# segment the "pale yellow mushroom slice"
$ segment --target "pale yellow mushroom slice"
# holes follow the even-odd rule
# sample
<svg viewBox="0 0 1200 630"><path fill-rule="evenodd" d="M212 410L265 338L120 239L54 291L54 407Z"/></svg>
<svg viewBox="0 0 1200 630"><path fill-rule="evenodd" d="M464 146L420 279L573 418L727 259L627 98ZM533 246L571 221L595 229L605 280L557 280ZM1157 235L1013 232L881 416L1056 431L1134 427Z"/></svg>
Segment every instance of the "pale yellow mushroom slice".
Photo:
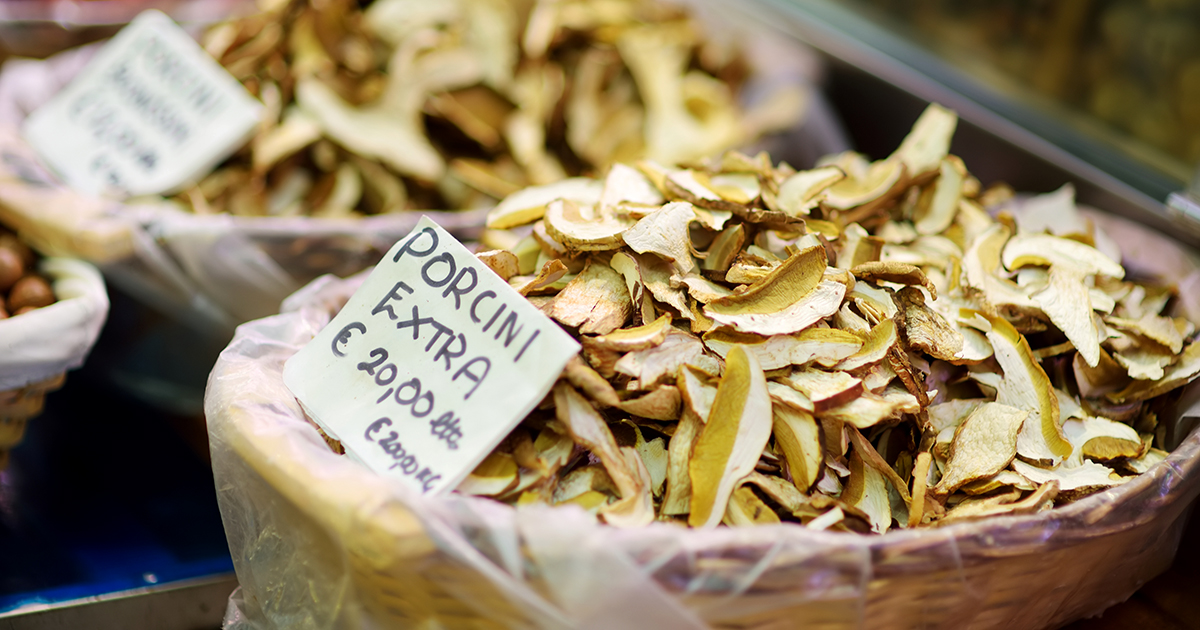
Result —
<svg viewBox="0 0 1200 630"><path fill-rule="evenodd" d="M551 202L563 199L571 200L582 206L594 206L600 202L603 186L598 182L590 178L570 178L551 184L527 187L506 197L493 209L488 213L486 224L489 229L507 229L534 222L542 218Z"/></svg>
<svg viewBox="0 0 1200 630"><path fill-rule="evenodd" d="M514 489L518 483L518 467L510 454L496 451L490 454L459 485L457 489L458 493L479 496L498 496Z"/></svg>
<svg viewBox="0 0 1200 630"><path fill-rule="evenodd" d="M1016 458L1011 465L1013 470L1034 483L1045 484L1053 481L1059 483L1060 493L1079 496L1121 484L1128 480L1121 477L1104 465L1089 461L1085 461L1078 466L1069 468L1063 467L1048 469L1028 464Z"/></svg>
<svg viewBox="0 0 1200 630"><path fill-rule="evenodd" d="M688 231L690 224L695 217L692 204L685 202L671 202L641 219L621 235L630 248L639 253L653 253L670 262L676 271L682 274L687 274L697 269L696 261L691 254Z"/></svg>
<svg viewBox="0 0 1200 630"><path fill-rule="evenodd" d="M689 513L692 490L691 479L689 471L691 453L703 424L700 418L693 412L685 411L679 422L675 432L671 437L668 447L668 463L666 477L666 487L660 510L663 515L675 516Z"/></svg>
<svg viewBox="0 0 1200 630"><path fill-rule="evenodd" d="M662 206L664 199L661 193L648 178L637 169L622 163L612 165L604 180L602 191L597 201L602 211L614 210L624 204L632 204L638 206L653 207Z"/></svg>
<svg viewBox="0 0 1200 630"><path fill-rule="evenodd" d="M650 491L649 473L633 448L620 448L604 420L586 399L568 385L560 383L554 387L554 400L557 419L567 430L576 443L586 448L599 458L612 479L620 494L621 499L605 508L612 512L605 515L607 522L623 526L645 525L654 520L653 500Z"/></svg>
<svg viewBox="0 0 1200 630"><path fill-rule="evenodd" d="M928 424L936 434L948 429L955 429L972 413L981 406L988 403L987 399L977 398L975 399L955 399L932 405L926 408Z"/></svg>
<svg viewBox="0 0 1200 630"><path fill-rule="evenodd" d="M816 414L823 422L827 420L836 420L859 429L865 429L885 421L895 419L906 413L913 414L920 412L921 405L915 396L904 389L889 385L882 394L866 392L848 403Z"/></svg>
<svg viewBox="0 0 1200 630"><path fill-rule="evenodd" d="M987 494L1003 488L1010 488L1025 491L1032 491L1037 489L1037 485L1010 469L1005 469L988 478L970 482L962 486L960 490L966 494L975 495Z"/></svg>
<svg viewBox="0 0 1200 630"><path fill-rule="evenodd" d="M906 183L905 169L901 162L894 160L882 160L872 163L863 177L850 176L835 183L824 190L824 198L821 203L833 209L844 210L878 205L898 194Z"/></svg>
<svg viewBox="0 0 1200 630"><path fill-rule="evenodd" d="M789 407L796 410L811 413L815 411L815 407L812 401L802 393L785 384L773 381L768 381L768 391L774 404Z"/></svg>
<svg viewBox="0 0 1200 630"><path fill-rule="evenodd" d="M578 327L581 333L588 334L596 333L601 334L611 333L624 325L632 312L632 304L623 277L603 262L595 259L589 261L583 271L569 282L556 298L550 314L555 319L568 326Z"/></svg>
<svg viewBox="0 0 1200 630"><path fill-rule="evenodd" d="M1181 318L1173 318L1157 315L1153 313L1146 313L1137 319L1132 319L1107 316L1104 320L1106 324L1123 331L1136 333L1156 342L1169 349L1171 353L1178 354L1182 351L1185 338L1189 336L1193 330L1193 324Z"/></svg>
<svg viewBox="0 0 1200 630"><path fill-rule="evenodd" d="M962 263L968 284L982 291L987 301L999 308L1013 311L1014 314L1040 314L1040 308L1034 300L1028 296L1027 292L1012 281L997 275L1001 265L1001 254L1011 234L1008 227L1000 223L995 223L974 240L964 255Z"/></svg>
<svg viewBox="0 0 1200 630"><path fill-rule="evenodd" d="M1146 448L1136 430L1131 426L1105 418L1091 417L1086 416L1080 419L1071 419L1064 422L1063 427L1064 434L1073 446L1073 453L1063 462L1063 467L1075 467L1088 460L1106 463L1119 459L1136 459L1142 456Z"/></svg>
<svg viewBox="0 0 1200 630"><path fill-rule="evenodd" d="M1073 266L1086 275L1099 274L1118 279L1124 278L1124 270L1120 264L1094 248L1078 241L1048 234L1017 234L1008 240L1003 249L1002 261L1006 269L1014 270L1027 265L1047 266L1054 265Z"/></svg>
<svg viewBox="0 0 1200 630"><path fill-rule="evenodd" d="M892 520L892 512L889 499L888 482L882 473L871 466L867 465L857 451L853 451L849 461L850 475L841 495L841 500L847 504L864 512L868 517L872 532L880 534L886 533L890 528Z"/></svg>
<svg viewBox="0 0 1200 630"><path fill-rule="evenodd" d="M951 446L948 464L941 480L933 489L936 494L948 495L968 483L992 477L1008 466L1016 455L1018 434L1029 415L1027 411L998 403L987 403L980 406L965 419L957 429Z"/></svg>
<svg viewBox="0 0 1200 630"><path fill-rule="evenodd" d="M717 392L708 421L703 427L693 450L689 464L689 472L692 484L691 510L688 521L694 527L713 527L719 523L736 484L753 470L771 434L772 412L765 376L754 357L740 348L734 348L727 357L725 373Z"/></svg>
<svg viewBox="0 0 1200 630"><path fill-rule="evenodd" d="M847 175L837 166L827 166L805 171L797 172L780 184L776 202L778 208L788 215L794 217L804 217L809 215L812 209L818 206L823 198L823 193L831 186L843 180Z"/></svg>
<svg viewBox="0 0 1200 630"><path fill-rule="evenodd" d="M911 178L917 179L938 169L943 160L947 157L951 140L957 124L957 117L954 112L936 104L930 104L918 118L909 134L904 138L892 157L903 164Z"/></svg>
<svg viewBox="0 0 1200 630"><path fill-rule="evenodd" d="M749 526L778 524L782 521L775 512L746 485L740 485L730 496L722 522L734 526Z"/></svg>
<svg viewBox="0 0 1200 630"><path fill-rule="evenodd" d="M1178 362L1165 370L1161 379L1155 381L1141 380L1135 380L1123 389L1117 392L1106 394L1109 399L1119 403L1138 400L1147 400L1187 384L1194 380L1200 373L1200 343L1191 343L1186 346L1180 356Z"/></svg>
<svg viewBox="0 0 1200 630"><path fill-rule="evenodd" d="M616 214L605 215L598 212L593 206L583 205L567 199L557 199L547 204L543 221L547 234L572 251L604 251L618 249L624 244L623 233L635 224L632 220Z"/></svg>
<svg viewBox="0 0 1200 630"><path fill-rule="evenodd" d="M862 348L857 352L838 363L834 368L845 371L852 371L878 363L884 359L892 348L896 346L899 340L896 326L893 320L884 320L872 328L865 338Z"/></svg>
<svg viewBox="0 0 1200 630"><path fill-rule="evenodd" d="M595 347L622 353L648 349L660 345L666 338L668 333L671 329L671 316L665 314L650 323L637 326L618 329L606 334L588 338L587 343Z"/></svg>
<svg viewBox="0 0 1200 630"><path fill-rule="evenodd" d="M685 365L702 363L705 358L703 344L697 336L671 327L662 343L656 346L628 353L616 362L615 368L616 372L636 378L643 387L650 387L664 379L674 380Z"/></svg>
<svg viewBox="0 0 1200 630"><path fill-rule="evenodd" d="M1048 377L1034 356L1026 339L1005 319L994 316L985 316L992 327L987 336L995 352L995 357L1005 376L998 382L996 402L1030 412L1018 437L1017 452L1020 457L1042 465L1056 465L1071 454L1071 446L1062 433L1058 401Z"/></svg>
<svg viewBox="0 0 1200 630"><path fill-rule="evenodd" d="M848 403L865 391L863 380L843 371L827 371L809 368L807 369L795 369L789 375L776 378L779 382L787 385L801 393L810 401L815 411L822 411Z"/></svg>
<svg viewBox="0 0 1200 630"><path fill-rule="evenodd" d="M816 482L823 468L824 452L821 442L821 430L812 414L782 405L773 405L773 432L777 449L781 451L786 462L793 484L802 492L808 492Z"/></svg>
<svg viewBox="0 0 1200 630"><path fill-rule="evenodd" d="M619 496L619 491L605 468L598 464L591 464L576 468L562 477L555 486L551 496L551 502L555 504L570 501L590 492L597 492L614 497Z"/></svg>
<svg viewBox="0 0 1200 630"><path fill-rule="evenodd" d="M938 523L953 523L965 520L1004 515L1014 515L1033 514L1052 508L1055 499L1060 493L1058 481L1052 480L1040 485L1038 489L1023 499L1012 501L1020 495L1020 491L1014 491L1000 495L964 501L948 512Z"/></svg>
<svg viewBox="0 0 1200 630"><path fill-rule="evenodd" d="M1100 359L1100 341L1092 316L1093 311L1090 299L1090 292L1084 283L1085 275L1075 267L1056 264L1051 267L1046 287L1032 296L1054 325L1066 335L1089 367L1096 367Z"/></svg>
<svg viewBox="0 0 1200 630"><path fill-rule="evenodd" d="M763 369L771 370L792 365L805 365L813 362L829 367L858 352L863 346L863 340L851 333L831 328L811 328L794 335L779 335L768 337L718 330L705 333L704 345L723 359L735 347L740 347L755 355Z"/></svg>
<svg viewBox="0 0 1200 630"><path fill-rule="evenodd" d="M659 385L647 393L640 393L638 397L624 399L615 406L623 411L638 417L654 420L671 421L679 418L681 399L679 390L675 387L668 385Z"/></svg>
<svg viewBox="0 0 1200 630"><path fill-rule="evenodd" d="M938 177L933 186L933 195L925 212L914 218L914 226L917 232L925 235L940 234L952 224L956 216L961 198L965 176L965 169L960 170L951 158L940 160Z"/></svg>
<svg viewBox="0 0 1200 630"><path fill-rule="evenodd" d="M334 90L315 78L305 77L296 82L295 92L298 105L319 123L325 136L360 155L378 159L399 173L431 180L438 180L446 167L442 157L430 143L419 125L418 110L411 113L380 105L357 109L343 101Z"/></svg>

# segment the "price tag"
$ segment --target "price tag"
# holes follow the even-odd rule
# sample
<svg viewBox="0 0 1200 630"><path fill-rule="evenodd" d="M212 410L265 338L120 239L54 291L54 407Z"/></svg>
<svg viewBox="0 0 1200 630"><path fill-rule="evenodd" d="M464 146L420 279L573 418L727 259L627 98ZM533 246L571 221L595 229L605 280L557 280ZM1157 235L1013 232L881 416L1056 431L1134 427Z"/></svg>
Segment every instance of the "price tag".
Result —
<svg viewBox="0 0 1200 630"><path fill-rule="evenodd" d="M578 343L429 218L424 216L410 235L395 244L337 316L285 364L284 381L317 424L344 446L346 453L380 473L403 480L424 493L452 490L546 395L568 361L579 351Z"/></svg>
<svg viewBox="0 0 1200 630"><path fill-rule="evenodd" d="M68 185L85 194L122 196L166 193L200 177L244 143L258 122L262 105L165 14L154 10L145 11L118 33L67 87L26 119L22 134L45 161Z"/></svg>

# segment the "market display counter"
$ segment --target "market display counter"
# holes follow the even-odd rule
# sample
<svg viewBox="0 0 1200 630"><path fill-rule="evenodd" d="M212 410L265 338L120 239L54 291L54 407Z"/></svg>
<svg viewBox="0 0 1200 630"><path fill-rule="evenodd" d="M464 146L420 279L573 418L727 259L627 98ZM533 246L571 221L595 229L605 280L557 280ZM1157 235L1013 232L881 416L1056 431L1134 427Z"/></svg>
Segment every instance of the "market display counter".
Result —
<svg viewBox="0 0 1200 630"><path fill-rule="evenodd" d="M0 628L199 628L219 626L229 592L237 585L214 495L202 419L164 413L122 392L112 384L113 364L90 361L86 367L69 375L63 388L48 397L45 412L31 421L23 443L12 451L9 467L0 474ZM102 354L130 325L120 315L120 298L114 295L117 308L96 349Z"/></svg>

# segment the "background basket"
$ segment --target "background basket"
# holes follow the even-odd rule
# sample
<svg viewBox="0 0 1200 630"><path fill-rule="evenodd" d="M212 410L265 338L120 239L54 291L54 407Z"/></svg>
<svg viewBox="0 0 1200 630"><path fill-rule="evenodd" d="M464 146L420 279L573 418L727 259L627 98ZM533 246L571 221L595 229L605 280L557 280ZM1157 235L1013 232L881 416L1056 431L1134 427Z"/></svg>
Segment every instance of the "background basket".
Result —
<svg viewBox="0 0 1200 630"><path fill-rule="evenodd" d="M243 325L210 376L206 405L218 499L242 591L226 621L234 628L466 627L615 627L824 628L1053 627L1096 613L1124 599L1168 565L1178 544L1189 505L1200 491L1200 433L1189 436L1164 462L1131 482L1039 515L998 518L923 531L903 530L876 537L813 531L794 525L696 531L663 524L628 531L597 524L581 510L535 506L514 509L491 501L455 495L439 498L421 497L330 450L282 383L282 364L325 324L358 283L326 278L293 297L281 315Z"/></svg>
<svg viewBox="0 0 1200 630"><path fill-rule="evenodd" d="M41 413L44 407L45 397L48 393L61 388L65 381L65 373L61 373L50 378L15 389L0 392L0 470L4 469L7 465L10 450L22 441L28 420Z"/></svg>
<svg viewBox="0 0 1200 630"><path fill-rule="evenodd" d="M28 421L42 411L46 395L63 386L66 371L80 366L93 347L107 317L109 305L105 285L99 272L89 264L73 259L51 258L40 261L39 272L50 280L58 302L22 315L0 320L0 470L6 465L9 451L22 440Z"/></svg>

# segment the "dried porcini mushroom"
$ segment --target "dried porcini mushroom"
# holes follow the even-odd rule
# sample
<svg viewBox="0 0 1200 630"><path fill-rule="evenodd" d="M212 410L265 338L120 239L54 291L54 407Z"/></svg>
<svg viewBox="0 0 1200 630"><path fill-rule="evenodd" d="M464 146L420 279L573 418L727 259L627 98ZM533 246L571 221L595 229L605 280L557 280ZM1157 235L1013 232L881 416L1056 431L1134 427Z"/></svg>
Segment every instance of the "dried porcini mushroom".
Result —
<svg viewBox="0 0 1200 630"><path fill-rule="evenodd" d="M1200 377L1200 349L1192 323L1168 316L1171 289L1127 279L1112 257L1086 244L1105 239L1085 232L1071 238L1028 231L1008 215L993 219L961 161L946 153L955 119L949 111L932 106L893 157L874 165L855 153L834 156L810 173L735 152L682 170L645 162L614 168L601 184L571 183L554 195L515 192L492 213L499 223L533 223L533 232L512 232L513 256L491 251L479 255L498 273L520 288L581 341L582 353L567 366L552 395L457 490L505 501L573 504L614 526L636 526L657 520L702 527L793 522L809 528L878 533L1006 514L1032 514L1123 482L1165 458L1158 419L1171 401L1160 397ZM880 196L846 194L889 168L901 172Z"/></svg>
<svg viewBox="0 0 1200 630"><path fill-rule="evenodd" d="M202 37L205 49L266 106L262 122L245 147L176 199L197 213L227 212L240 215L354 217L417 209L462 209L484 207L513 192L603 170L620 161L646 158L667 163L689 162L749 142L799 119L805 98L797 85L778 84L755 108L742 108L738 101L749 74L745 58L734 50L715 54L695 20L684 9L655 1L621 0L599 3L571 1L446 0L427 5L409 0L378 0L374 2L285 0L263 4L267 11L217 24ZM549 203L517 197L490 222L498 229L523 223ZM731 181L713 182L726 190Z"/></svg>

